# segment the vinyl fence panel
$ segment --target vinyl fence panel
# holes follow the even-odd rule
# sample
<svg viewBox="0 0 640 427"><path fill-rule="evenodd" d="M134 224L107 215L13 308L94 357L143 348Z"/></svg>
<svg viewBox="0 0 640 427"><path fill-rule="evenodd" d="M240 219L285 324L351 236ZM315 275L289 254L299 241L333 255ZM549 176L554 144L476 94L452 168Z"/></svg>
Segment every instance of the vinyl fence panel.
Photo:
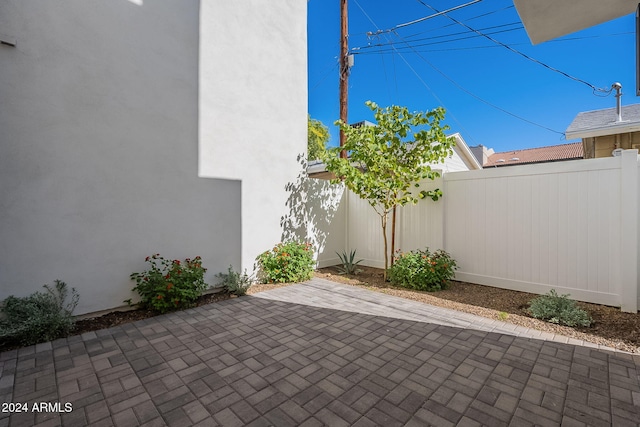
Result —
<svg viewBox="0 0 640 427"><path fill-rule="evenodd" d="M578 300L622 307L626 311L638 311L638 268L640 252L638 248L640 224L639 199L640 179L637 150L626 150L618 157L497 168L473 171L445 173L439 181L422 183L427 188L442 188L444 195L440 201L423 200L415 206L407 206L398 210L396 248L405 251L418 248L445 249L456 259L459 267L455 278L463 281L541 294L553 289L562 294L567 293ZM383 244L380 221L368 202L347 191L344 210L346 235L345 250L355 249L365 265L380 267L384 265Z"/></svg>
<svg viewBox="0 0 640 427"><path fill-rule="evenodd" d="M621 216L623 208L621 197L621 158L607 158L583 161L513 167L488 170L445 174L446 202L445 248L458 261L459 267L456 278L466 281L537 293L544 293L554 288L560 293L569 293L573 298L613 305L621 305Z"/></svg>

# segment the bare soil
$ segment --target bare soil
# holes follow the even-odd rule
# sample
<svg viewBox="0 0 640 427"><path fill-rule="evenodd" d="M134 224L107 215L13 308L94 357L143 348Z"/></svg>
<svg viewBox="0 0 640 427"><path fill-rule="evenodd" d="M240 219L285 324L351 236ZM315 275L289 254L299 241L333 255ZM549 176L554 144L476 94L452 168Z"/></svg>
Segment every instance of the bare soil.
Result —
<svg viewBox="0 0 640 427"><path fill-rule="evenodd" d="M456 281L452 281L449 289L435 292L421 292L393 286L383 280L383 270L363 266L358 275L340 275L336 267L327 267L316 272L316 276L344 284L360 286L383 293L507 322L534 329L566 336L634 353L640 353L640 315L636 313L622 313L619 308L579 302L579 306L587 311L594 321L591 327L570 327L553 324L532 318L527 311L530 301L539 295Z"/></svg>
<svg viewBox="0 0 640 427"><path fill-rule="evenodd" d="M527 311L529 302L538 295L455 281L452 281L449 289L430 293L410 290L393 286L383 280L383 274L381 269L362 267L358 275L340 275L336 267L328 267L317 271L314 276L345 284L363 287L370 290L503 321L530 328L574 338L634 353L640 353L640 315L633 313L623 313L617 308L580 302L579 305L589 313L595 323L589 328L578 327L574 328L552 324L532 318ZM96 317L77 320L73 335L115 326L155 316L157 313L150 310L138 309L137 310L117 311ZM236 297L225 292L204 295L198 299L196 306L214 303ZM251 294L290 285L291 284L259 284L251 287L246 294ZM14 349L18 347L0 343L0 352Z"/></svg>

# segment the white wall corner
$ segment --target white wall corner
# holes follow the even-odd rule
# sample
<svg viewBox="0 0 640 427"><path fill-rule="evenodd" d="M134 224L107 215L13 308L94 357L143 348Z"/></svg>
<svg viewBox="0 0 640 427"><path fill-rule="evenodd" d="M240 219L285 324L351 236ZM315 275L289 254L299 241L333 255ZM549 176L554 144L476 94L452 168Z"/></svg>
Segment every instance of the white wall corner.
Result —
<svg viewBox="0 0 640 427"><path fill-rule="evenodd" d="M280 241L283 234L281 223L290 212L290 187L298 181L303 170L297 157L306 155L307 127L307 41L306 34L307 4L306 0L276 0L269 2L250 0L239 2L201 2L200 13L199 90L199 176L239 180L242 187L242 269L252 270L256 256Z"/></svg>

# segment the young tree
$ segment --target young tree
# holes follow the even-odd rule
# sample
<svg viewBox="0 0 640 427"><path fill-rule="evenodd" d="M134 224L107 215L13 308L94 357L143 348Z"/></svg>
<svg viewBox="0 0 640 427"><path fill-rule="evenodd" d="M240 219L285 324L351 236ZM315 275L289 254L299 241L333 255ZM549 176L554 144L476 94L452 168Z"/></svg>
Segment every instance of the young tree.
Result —
<svg viewBox="0 0 640 427"><path fill-rule="evenodd" d="M397 206L403 206L409 203L415 204L421 199L429 197L436 201L442 194L440 190L425 191L419 189L419 181L428 178L434 180L440 174L430 168L429 163L440 163L453 154L454 141L443 133L449 126L441 126L440 122L444 119L445 110L440 107L428 112L410 112L406 107L394 106L383 108L368 100L365 104L372 110L377 124L373 126L352 127L340 121L335 122L345 132L346 142L344 146L330 149L322 157L328 171L332 172L337 178L335 182L343 182L347 187L361 198L367 200L381 219L384 243L385 265L384 275L386 279L389 258L386 229L389 213ZM349 153L349 159L340 158L341 148Z"/></svg>
<svg viewBox="0 0 640 427"><path fill-rule="evenodd" d="M308 115L308 154L307 159L308 161L312 160L319 159L321 155L326 149L326 144L329 140L330 136L328 128L320 121L312 118Z"/></svg>

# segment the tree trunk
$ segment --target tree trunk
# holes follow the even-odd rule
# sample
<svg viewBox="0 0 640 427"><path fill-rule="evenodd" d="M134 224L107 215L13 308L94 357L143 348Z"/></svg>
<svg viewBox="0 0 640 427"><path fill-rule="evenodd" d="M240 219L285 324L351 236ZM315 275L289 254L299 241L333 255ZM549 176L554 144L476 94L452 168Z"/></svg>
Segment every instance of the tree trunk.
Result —
<svg viewBox="0 0 640 427"><path fill-rule="evenodd" d="M391 247L391 254L390 261L391 267L393 267L394 261L395 247L396 225L396 210L397 206L393 206L392 216ZM396 197L396 195L393 196Z"/></svg>
<svg viewBox="0 0 640 427"><path fill-rule="evenodd" d="M386 232L387 220L387 213L383 214L385 215L381 215L382 229L383 233L384 247L384 271L383 276L385 282L387 279L388 257L388 245Z"/></svg>

